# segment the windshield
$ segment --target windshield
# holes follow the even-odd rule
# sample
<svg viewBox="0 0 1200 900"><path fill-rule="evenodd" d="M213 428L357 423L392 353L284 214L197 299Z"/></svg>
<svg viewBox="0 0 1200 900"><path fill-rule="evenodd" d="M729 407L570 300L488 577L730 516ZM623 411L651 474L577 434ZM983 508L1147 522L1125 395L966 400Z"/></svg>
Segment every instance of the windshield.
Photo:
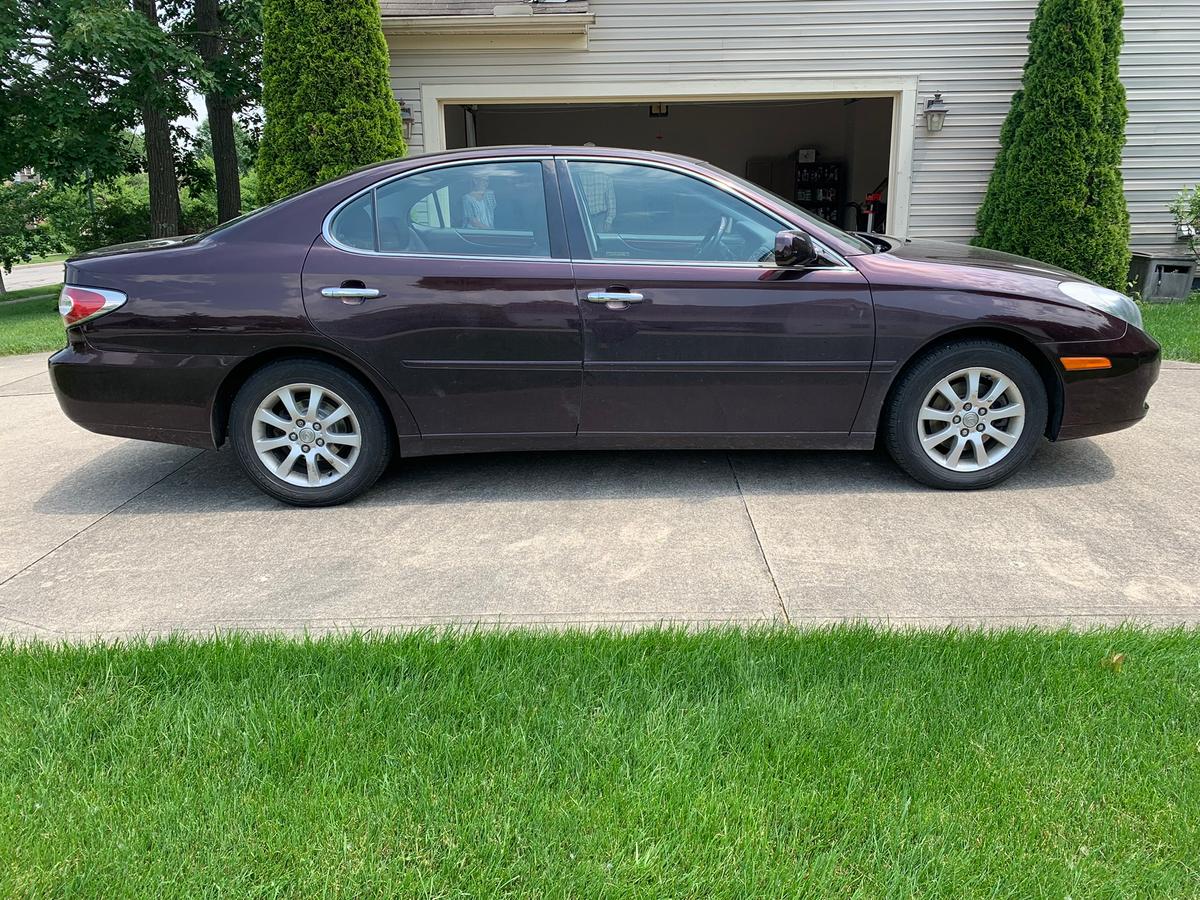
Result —
<svg viewBox="0 0 1200 900"><path fill-rule="evenodd" d="M820 232L824 233L856 248L867 254L877 252L878 248L875 244L837 228L826 220L816 216L798 206L793 202L768 189L727 172L721 171L722 175L753 192L769 194L788 210Z"/></svg>

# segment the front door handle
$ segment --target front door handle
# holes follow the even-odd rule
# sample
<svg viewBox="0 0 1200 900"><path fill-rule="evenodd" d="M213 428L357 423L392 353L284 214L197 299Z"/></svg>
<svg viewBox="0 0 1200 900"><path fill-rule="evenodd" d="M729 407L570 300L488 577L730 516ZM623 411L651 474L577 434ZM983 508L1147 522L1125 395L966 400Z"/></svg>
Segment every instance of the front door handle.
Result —
<svg viewBox="0 0 1200 900"><path fill-rule="evenodd" d="M327 298L349 300L356 300L375 299L382 296L381 292L377 289L362 287L346 287L325 287L321 289L321 295Z"/></svg>
<svg viewBox="0 0 1200 900"><path fill-rule="evenodd" d="M645 299L643 294L635 292L603 291L594 291L586 294L586 299L591 302L602 303L622 303L626 304L640 302Z"/></svg>

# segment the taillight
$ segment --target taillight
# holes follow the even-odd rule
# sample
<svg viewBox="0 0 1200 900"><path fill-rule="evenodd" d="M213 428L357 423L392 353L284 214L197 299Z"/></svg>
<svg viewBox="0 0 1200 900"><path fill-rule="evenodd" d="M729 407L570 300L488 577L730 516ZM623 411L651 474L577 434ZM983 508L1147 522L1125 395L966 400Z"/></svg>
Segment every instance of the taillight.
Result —
<svg viewBox="0 0 1200 900"><path fill-rule="evenodd" d="M64 285L59 298L59 311L67 327L99 317L118 308L124 304L127 298L123 292L113 290Z"/></svg>

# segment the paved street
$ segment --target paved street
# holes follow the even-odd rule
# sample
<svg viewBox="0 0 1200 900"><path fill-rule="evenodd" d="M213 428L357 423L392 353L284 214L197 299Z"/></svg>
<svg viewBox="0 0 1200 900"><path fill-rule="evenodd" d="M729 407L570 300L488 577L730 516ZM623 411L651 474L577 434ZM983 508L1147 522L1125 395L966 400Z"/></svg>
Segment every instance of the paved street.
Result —
<svg viewBox="0 0 1200 900"><path fill-rule="evenodd" d="M63 281L64 263L59 261L51 263L40 263L15 266L12 271L3 275L5 288L10 291L40 286L57 284Z"/></svg>
<svg viewBox="0 0 1200 900"><path fill-rule="evenodd" d="M1168 362L1151 397L1151 418L1134 429L1101 438L1044 446L1027 471L1000 488L980 493L940 493L915 485L879 453L717 452L525 454L426 459L399 463L368 496L346 507L307 511L282 507L251 488L229 452L211 453L92 435L67 421L52 398L42 356L0 358L0 458L5 500L0 516L0 633L48 639L241 629L296 632L456 623L634 626L647 623L886 621L899 625L1150 622L1200 622L1200 456L1189 425L1200 417L1200 367Z"/></svg>

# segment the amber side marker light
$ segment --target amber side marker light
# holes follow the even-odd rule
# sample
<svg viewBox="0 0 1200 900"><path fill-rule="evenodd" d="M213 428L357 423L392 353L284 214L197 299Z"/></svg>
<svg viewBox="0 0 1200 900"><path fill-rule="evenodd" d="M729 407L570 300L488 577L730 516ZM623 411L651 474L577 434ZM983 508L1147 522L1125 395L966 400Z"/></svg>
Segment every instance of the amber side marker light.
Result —
<svg viewBox="0 0 1200 900"><path fill-rule="evenodd" d="M1060 361L1064 369L1068 371L1074 371L1108 369L1112 367L1112 363L1110 359L1106 357L1061 357Z"/></svg>

